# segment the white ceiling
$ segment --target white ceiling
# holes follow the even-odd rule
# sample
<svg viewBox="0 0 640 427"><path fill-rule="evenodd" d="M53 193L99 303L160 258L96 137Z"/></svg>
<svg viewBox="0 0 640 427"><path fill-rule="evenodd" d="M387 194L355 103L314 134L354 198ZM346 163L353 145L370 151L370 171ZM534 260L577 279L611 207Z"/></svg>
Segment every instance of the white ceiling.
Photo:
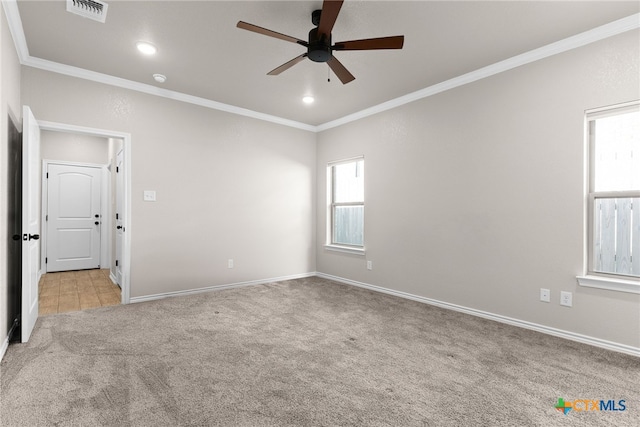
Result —
<svg viewBox="0 0 640 427"><path fill-rule="evenodd" d="M640 1L496 1L376 1L346 0L333 30L333 42L405 34L404 49L397 50L336 52L336 56L357 79L344 86L333 74L327 83L328 66L306 60L277 76L266 76L267 72L304 52L302 46L236 28L236 23L241 20L305 40L312 26L310 16L313 10L321 8L321 1L110 1L105 24L67 13L65 1L18 0L18 8L30 57L97 72L315 126L320 125L442 82L639 12ZM146 57L136 52L135 43L140 40L151 41L159 50L155 57ZM160 85L151 78L154 73L166 74L168 80ZM303 95L313 95L317 102L308 106L301 103Z"/></svg>

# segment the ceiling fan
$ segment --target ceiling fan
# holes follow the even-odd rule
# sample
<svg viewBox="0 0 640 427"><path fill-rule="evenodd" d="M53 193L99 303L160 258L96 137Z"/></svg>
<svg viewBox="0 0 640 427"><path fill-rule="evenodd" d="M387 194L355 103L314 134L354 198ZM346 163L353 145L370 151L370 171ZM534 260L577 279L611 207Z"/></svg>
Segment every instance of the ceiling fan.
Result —
<svg viewBox="0 0 640 427"><path fill-rule="evenodd" d="M269 75L277 75L288 69L307 58L315 62L326 62L343 84L353 81L355 77L333 55L333 51L392 49L402 49L404 41L404 36L394 36L338 42L332 45L331 31L336 21L344 0L324 0L322 10L315 10L312 14L312 22L315 27L309 32L308 41L306 41L241 21L237 22L237 27L243 29L298 44L307 48L307 52L302 54L267 73Z"/></svg>

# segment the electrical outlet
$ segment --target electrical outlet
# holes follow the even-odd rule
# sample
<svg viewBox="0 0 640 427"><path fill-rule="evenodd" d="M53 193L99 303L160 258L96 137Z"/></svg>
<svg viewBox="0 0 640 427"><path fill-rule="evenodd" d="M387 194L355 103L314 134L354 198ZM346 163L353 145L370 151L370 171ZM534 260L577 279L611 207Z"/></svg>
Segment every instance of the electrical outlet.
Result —
<svg viewBox="0 0 640 427"><path fill-rule="evenodd" d="M540 301L546 302L550 302L550 290L548 289L540 288Z"/></svg>
<svg viewBox="0 0 640 427"><path fill-rule="evenodd" d="M568 307L572 307L572 293L570 292L565 291L561 291L560 296L560 305L566 306Z"/></svg>
<svg viewBox="0 0 640 427"><path fill-rule="evenodd" d="M373 266L372 268L372 261L368 260L367 263L367 268L368 270L372 270Z"/></svg>
<svg viewBox="0 0 640 427"><path fill-rule="evenodd" d="M230 269L234 268L234 261L233 259L229 259L228 262L228 268Z"/></svg>

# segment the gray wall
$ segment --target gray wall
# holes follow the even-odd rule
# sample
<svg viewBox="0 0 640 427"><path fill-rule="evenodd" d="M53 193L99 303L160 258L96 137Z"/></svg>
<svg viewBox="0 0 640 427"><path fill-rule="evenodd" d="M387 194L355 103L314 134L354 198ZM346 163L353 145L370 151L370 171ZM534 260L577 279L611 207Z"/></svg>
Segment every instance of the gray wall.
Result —
<svg viewBox="0 0 640 427"><path fill-rule="evenodd" d="M17 57L12 38L9 32L3 8L0 8L0 121L0 233L0 314L0 347L5 339L8 325L6 316L8 287L6 274L7 270L7 248L6 244L8 240L7 231L7 202L6 198L7 176L8 114L13 117L18 128L21 129L21 120L20 85L21 81L20 70L20 65Z"/></svg>
<svg viewBox="0 0 640 427"><path fill-rule="evenodd" d="M30 105L38 119L132 133L133 200L132 237L132 297L241 281L317 271L636 347L640 346L640 296L577 286L575 278L583 269L583 110L639 98L637 30L482 80L339 128L324 131L319 135L25 67L22 72L22 103ZM364 257L325 252L325 168L328 161L365 154L367 165L366 258L373 261L374 270L367 271ZM20 114L20 98L14 89L20 85L19 67L4 24L2 32L2 107ZM558 306L559 290L574 291L574 308ZM553 303L538 302L539 287L551 288ZM142 202L142 190L157 190L158 202ZM0 248L0 269L7 263L4 248ZM227 269L227 258L235 258L236 269ZM6 284L0 280L0 298L5 298ZM7 206L0 206L0 219L4 223ZM3 138L2 163L7 158Z"/></svg>
<svg viewBox="0 0 640 427"><path fill-rule="evenodd" d="M315 134L308 132L127 90L26 67L23 71L22 102L31 107L36 119L132 133L132 220L130 229L132 246L131 296L136 297L224 284L294 275L315 271ZM157 202L143 202L143 190L156 190ZM227 259L235 259L235 269L227 268Z"/></svg>
<svg viewBox="0 0 640 427"><path fill-rule="evenodd" d="M575 277L583 273L584 151L584 110L640 98L638 31L634 31L534 63L321 133L318 139L318 221L318 271L340 277L636 347L640 347L640 295L579 287ZM322 247L326 233L326 162L365 155L365 257L326 251ZM573 308L559 306L560 290L573 291ZM539 302L540 287L551 289L552 303ZM373 261L373 271L366 270L366 259Z"/></svg>
<svg viewBox="0 0 640 427"><path fill-rule="evenodd" d="M51 131L41 131L41 157L45 160L54 160L85 163L102 164L107 164L109 161L109 147L107 138L103 138L71 133Z"/></svg>

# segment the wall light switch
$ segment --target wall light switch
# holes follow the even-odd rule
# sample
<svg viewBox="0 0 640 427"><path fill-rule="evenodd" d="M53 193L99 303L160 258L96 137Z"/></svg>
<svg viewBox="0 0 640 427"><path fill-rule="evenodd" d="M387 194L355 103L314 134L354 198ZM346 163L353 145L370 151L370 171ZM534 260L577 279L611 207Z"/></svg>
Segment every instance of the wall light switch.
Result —
<svg viewBox="0 0 640 427"><path fill-rule="evenodd" d="M540 301L546 302L550 302L550 290L548 289L540 288Z"/></svg>
<svg viewBox="0 0 640 427"><path fill-rule="evenodd" d="M372 268L372 262L373 261L369 260L367 262L367 268L368 270L372 270L373 266Z"/></svg>
<svg viewBox="0 0 640 427"><path fill-rule="evenodd" d="M150 190L145 190L143 194L143 200L146 201L156 201L156 191Z"/></svg>

